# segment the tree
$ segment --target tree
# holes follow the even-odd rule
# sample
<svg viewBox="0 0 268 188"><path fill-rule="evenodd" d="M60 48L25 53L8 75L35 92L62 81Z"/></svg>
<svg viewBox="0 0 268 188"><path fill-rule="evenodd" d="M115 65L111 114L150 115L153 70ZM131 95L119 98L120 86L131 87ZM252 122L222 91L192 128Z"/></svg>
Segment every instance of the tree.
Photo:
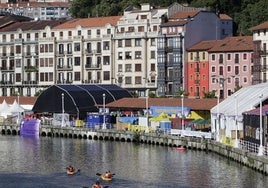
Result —
<svg viewBox="0 0 268 188"><path fill-rule="evenodd" d="M216 98L216 90L213 90L213 91L205 93L204 91L203 95L204 93L204 98Z"/></svg>

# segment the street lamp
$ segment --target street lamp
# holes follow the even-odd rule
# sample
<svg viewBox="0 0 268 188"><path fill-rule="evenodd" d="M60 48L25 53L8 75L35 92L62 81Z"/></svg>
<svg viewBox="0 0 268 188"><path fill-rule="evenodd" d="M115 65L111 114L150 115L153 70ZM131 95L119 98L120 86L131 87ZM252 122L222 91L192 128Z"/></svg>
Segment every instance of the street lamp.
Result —
<svg viewBox="0 0 268 188"><path fill-rule="evenodd" d="M262 133L263 135L262 122L262 99L263 95L262 94L259 96L260 100L260 114L259 118L260 124L259 122L260 126L260 131L259 135L260 139L260 144L258 154L258 156L262 156L263 154L263 148L262 137L263 139L262 135L263 137Z"/></svg>
<svg viewBox="0 0 268 188"><path fill-rule="evenodd" d="M146 128L145 132L148 133L149 133L149 89L147 89L146 92Z"/></svg>
<svg viewBox="0 0 268 188"><path fill-rule="evenodd" d="M62 118L61 127L65 126L64 125L64 112L65 114L64 109L64 93L62 93Z"/></svg>
<svg viewBox="0 0 268 188"><path fill-rule="evenodd" d="M219 142L220 141L219 136L220 122L219 106L220 96L219 90L218 88L217 103L217 123L215 127L216 141Z"/></svg>
<svg viewBox="0 0 268 188"><path fill-rule="evenodd" d="M105 110L106 112L105 108L105 104L106 96L104 92L103 95L103 122L102 129L106 129L106 123Z"/></svg>
<svg viewBox="0 0 268 188"><path fill-rule="evenodd" d="M237 102L238 104L237 98L237 94L235 94L235 120L236 130L235 134L236 134L235 138L235 142L234 147L237 148L238 148L238 144L239 145L237 136L238 130L238 106Z"/></svg>
<svg viewBox="0 0 268 188"><path fill-rule="evenodd" d="M182 130L184 130L184 108L183 110L184 106L184 96L182 93L181 98L181 102L182 108L181 112L182 118Z"/></svg>

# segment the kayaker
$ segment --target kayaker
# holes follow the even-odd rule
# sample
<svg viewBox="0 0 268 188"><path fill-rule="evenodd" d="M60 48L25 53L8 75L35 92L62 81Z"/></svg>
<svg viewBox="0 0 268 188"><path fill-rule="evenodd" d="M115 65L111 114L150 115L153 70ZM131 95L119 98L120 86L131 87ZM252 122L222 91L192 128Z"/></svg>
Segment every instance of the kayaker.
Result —
<svg viewBox="0 0 268 188"><path fill-rule="evenodd" d="M70 165L68 168L69 173L70 172L74 172L74 167Z"/></svg>
<svg viewBox="0 0 268 188"><path fill-rule="evenodd" d="M110 171L107 171L105 175L106 178L112 178L112 175Z"/></svg>
<svg viewBox="0 0 268 188"><path fill-rule="evenodd" d="M102 186L101 186L99 181L95 181L97 182L91 187L94 188L102 188Z"/></svg>

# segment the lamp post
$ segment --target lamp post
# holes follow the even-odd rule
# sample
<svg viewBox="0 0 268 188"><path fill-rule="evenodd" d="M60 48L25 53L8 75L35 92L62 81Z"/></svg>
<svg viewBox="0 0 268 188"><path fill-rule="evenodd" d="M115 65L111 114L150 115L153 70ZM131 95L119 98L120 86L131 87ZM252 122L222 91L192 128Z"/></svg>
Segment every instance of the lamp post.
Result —
<svg viewBox="0 0 268 188"><path fill-rule="evenodd" d="M106 96L104 92L103 95L103 122L102 129L106 129L106 123L105 110L106 112L105 108L105 104Z"/></svg>
<svg viewBox="0 0 268 188"><path fill-rule="evenodd" d="M65 126L64 125L64 112L65 114L64 107L64 93L62 93L62 118L61 127Z"/></svg>
<svg viewBox="0 0 268 188"><path fill-rule="evenodd" d="M146 128L145 132L148 133L149 133L149 89L147 89L146 92Z"/></svg>
<svg viewBox="0 0 268 188"><path fill-rule="evenodd" d="M217 123L215 127L216 141L219 142L220 141L219 136L220 121L219 107L220 95L219 90L218 88L217 103Z"/></svg>
<svg viewBox="0 0 268 188"><path fill-rule="evenodd" d="M181 102L182 108L181 112L182 118L182 130L184 130L184 96L182 93L181 98Z"/></svg>
<svg viewBox="0 0 268 188"><path fill-rule="evenodd" d="M260 124L259 122L260 126L260 131L259 135L260 139L260 144L258 154L258 156L262 156L263 154L263 145L262 140L263 136L262 133L263 135L262 122L262 99L263 95L262 94L259 96L260 100L260 114L259 118Z"/></svg>
<svg viewBox="0 0 268 188"><path fill-rule="evenodd" d="M238 144L239 145L237 136L238 130L238 105L237 96L235 93L235 124L236 128L235 135L236 133L235 138L235 142L234 147L237 148L238 148Z"/></svg>

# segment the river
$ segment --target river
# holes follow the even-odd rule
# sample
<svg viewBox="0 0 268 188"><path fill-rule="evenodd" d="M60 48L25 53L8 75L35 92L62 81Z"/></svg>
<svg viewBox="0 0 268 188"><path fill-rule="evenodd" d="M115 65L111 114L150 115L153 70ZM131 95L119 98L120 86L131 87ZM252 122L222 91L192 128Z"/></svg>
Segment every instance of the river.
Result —
<svg viewBox="0 0 268 188"><path fill-rule="evenodd" d="M111 188L179 188L206 187L204 188L227 187L247 187L262 188L268 186L268 177L247 167L236 163L216 154L202 151L189 150L185 152L174 150L170 147L131 143L80 139L60 138L43 137L37 138L30 138L18 136L10 136L0 135L0 188L58 188L90 187L100 177L95 174L104 172L108 170L115 174L113 180L109 182L100 181L102 185ZM80 169L80 173L76 175L66 175L66 166L73 165L76 169Z"/></svg>

